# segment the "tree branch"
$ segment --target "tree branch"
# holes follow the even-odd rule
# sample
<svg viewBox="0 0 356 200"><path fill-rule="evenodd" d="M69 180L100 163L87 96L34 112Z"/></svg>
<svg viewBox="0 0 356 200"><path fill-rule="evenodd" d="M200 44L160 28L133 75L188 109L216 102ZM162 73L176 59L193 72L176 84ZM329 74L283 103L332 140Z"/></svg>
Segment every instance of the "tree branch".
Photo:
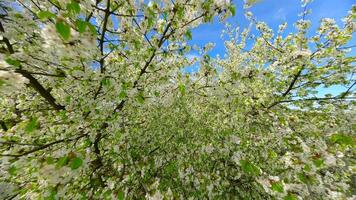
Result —
<svg viewBox="0 0 356 200"><path fill-rule="evenodd" d="M103 21L103 26L101 36L99 41L99 45L100 51L102 56L104 56L104 47L105 37L107 26L108 21L110 14L110 0L107 0L107 4L106 6L105 13ZM102 57L99 62L100 63L100 67L102 74L105 71L104 66L104 57Z"/></svg>
<svg viewBox="0 0 356 200"><path fill-rule="evenodd" d="M356 97L348 97L342 98L337 96L335 97L330 97L316 98L318 97L313 98L299 99L289 100L285 100L278 102L281 103L298 102L301 101L318 101L335 100L355 100L356 98Z"/></svg>
<svg viewBox="0 0 356 200"><path fill-rule="evenodd" d="M32 149L33 150L26 151L22 153L18 154L0 154L0 156L9 157L14 157L16 158L28 155L35 152L48 148L56 144L62 143L64 142L68 142L72 141L77 140L85 136L86 136L86 134L82 134L74 138L68 139L63 139L59 140L49 143L46 144Z"/></svg>
<svg viewBox="0 0 356 200"><path fill-rule="evenodd" d="M294 76L289 86L286 91L282 94L282 97L284 97L288 95L291 90L292 90L297 80L300 76L302 71L304 68L304 66L299 70L298 71Z"/></svg>
<svg viewBox="0 0 356 200"><path fill-rule="evenodd" d="M341 98L345 98L356 84L356 81L343 93L342 94L340 97Z"/></svg>
<svg viewBox="0 0 356 200"><path fill-rule="evenodd" d="M15 70L15 72L17 72L21 74L23 76L29 80L30 84L42 97L46 99L46 100L51 106L57 110L64 110L65 107L59 104L57 104L55 98L51 95L49 91L44 88L31 74L26 71L19 71Z"/></svg>
<svg viewBox="0 0 356 200"><path fill-rule="evenodd" d="M8 128L3 120L0 120L0 125L3 130L6 131L8 130Z"/></svg>
<svg viewBox="0 0 356 200"><path fill-rule="evenodd" d="M24 70L22 70L18 69L20 70L15 70L15 72L19 73L30 81L30 85L44 98L45 98L50 105L54 108L58 110L63 110L65 107L61 105L56 103L56 101L49 91L44 88L30 73ZM3 36L3 40L9 42L5 42L6 45L10 54L14 54L14 50L11 44L7 38ZM5 31L1 22L0 23L0 32L5 32Z"/></svg>
<svg viewBox="0 0 356 200"><path fill-rule="evenodd" d="M153 51L151 56L147 62L146 60L144 67L141 69L139 74L137 78L134 82L133 88L136 88L141 77L146 71L148 67L151 63L156 55L157 49L156 47ZM158 43L158 48L160 48L164 42L166 37L166 35L171 25L171 21L166 27ZM115 108L113 112L114 113L122 109L123 107L126 102L126 100L122 100Z"/></svg>
<svg viewBox="0 0 356 200"><path fill-rule="evenodd" d="M269 109L279 104L284 103L298 102L303 101L322 101L333 100L337 101L348 100L356 100L356 97L344 97L336 96L334 97L330 97L316 98L318 97L312 98L300 99L296 99L284 100L278 101L269 106L268 109Z"/></svg>

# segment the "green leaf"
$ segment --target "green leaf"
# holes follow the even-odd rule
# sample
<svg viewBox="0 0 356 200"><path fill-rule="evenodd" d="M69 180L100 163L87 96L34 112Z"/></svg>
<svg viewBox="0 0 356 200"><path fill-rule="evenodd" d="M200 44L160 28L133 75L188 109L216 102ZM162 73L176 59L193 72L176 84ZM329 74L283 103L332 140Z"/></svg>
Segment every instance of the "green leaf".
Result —
<svg viewBox="0 0 356 200"><path fill-rule="evenodd" d="M107 190L104 194L103 196L104 198L102 199L106 199L111 200L112 198L111 194L112 196L112 191L111 190Z"/></svg>
<svg viewBox="0 0 356 200"><path fill-rule="evenodd" d="M230 5L228 8L232 15L233 16L237 15L236 14L236 7L234 5Z"/></svg>
<svg viewBox="0 0 356 200"><path fill-rule="evenodd" d="M148 7L147 8L147 29L148 29L152 28L155 23L156 15L155 11L152 9L154 6L152 8Z"/></svg>
<svg viewBox="0 0 356 200"><path fill-rule="evenodd" d="M118 199L119 200L124 200L124 192L120 190L117 195Z"/></svg>
<svg viewBox="0 0 356 200"><path fill-rule="evenodd" d="M54 164L55 162L54 158L52 157L47 157L46 159L46 163L49 164Z"/></svg>
<svg viewBox="0 0 356 200"><path fill-rule="evenodd" d="M306 184L312 184L313 182L313 178L310 176L304 173L298 173L297 176L300 181Z"/></svg>
<svg viewBox="0 0 356 200"><path fill-rule="evenodd" d="M4 85L5 85L5 81L1 79L0 80L0 87Z"/></svg>
<svg viewBox="0 0 356 200"><path fill-rule="evenodd" d="M140 92L136 97L137 102L141 104L143 104L145 100L142 92Z"/></svg>
<svg viewBox="0 0 356 200"><path fill-rule="evenodd" d="M246 160L241 160L240 162L241 168L243 171L249 174L254 175L259 175L260 173L260 169L258 167Z"/></svg>
<svg viewBox="0 0 356 200"><path fill-rule="evenodd" d="M278 157L277 153L272 150L269 150L269 158L273 159Z"/></svg>
<svg viewBox="0 0 356 200"><path fill-rule="evenodd" d="M126 98L127 94L125 90L121 90L121 92L119 94L119 98L122 99Z"/></svg>
<svg viewBox="0 0 356 200"><path fill-rule="evenodd" d="M297 175L299 180L304 183L307 183L307 179L305 175L302 173L300 173Z"/></svg>
<svg viewBox="0 0 356 200"><path fill-rule="evenodd" d="M203 20L205 23L210 22L214 21L213 20L214 15L210 14L209 14L205 15L205 16Z"/></svg>
<svg viewBox="0 0 356 200"><path fill-rule="evenodd" d="M184 7L182 6L178 6L176 12L177 15L179 19L183 19L184 17Z"/></svg>
<svg viewBox="0 0 356 200"><path fill-rule="evenodd" d="M67 10L68 10L70 14L75 14L73 15L78 14L80 13L80 7L79 3L73 0L70 2L72 3L68 3L67 6Z"/></svg>
<svg viewBox="0 0 356 200"><path fill-rule="evenodd" d="M48 19L55 18L56 16L56 15L49 11L39 11L37 14L37 16L39 19L43 21Z"/></svg>
<svg viewBox="0 0 356 200"><path fill-rule="evenodd" d="M32 119L28 121L26 125L25 130L27 133L30 133L37 129L39 126L39 121L38 123L37 118L32 118Z"/></svg>
<svg viewBox="0 0 356 200"><path fill-rule="evenodd" d="M5 60L8 64L13 66L16 67L20 67L21 64L19 60L17 60L10 58L6 58Z"/></svg>
<svg viewBox="0 0 356 200"><path fill-rule="evenodd" d="M13 176L16 175L17 168L15 166L11 166L8 170L9 174Z"/></svg>
<svg viewBox="0 0 356 200"><path fill-rule="evenodd" d="M146 28L150 29L152 26L153 28L153 26L155 22L155 18L151 16L147 18L147 25L148 27Z"/></svg>
<svg viewBox="0 0 356 200"><path fill-rule="evenodd" d="M324 160L322 159L315 159L317 160L313 160L314 165L317 167L321 167L324 162Z"/></svg>
<svg viewBox="0 0 356 200"><path fill-rule="evenodd" d="M283 184L280 182L275 182L271 184L271 186L272 190L277 192L282 193L284 192Z"/></svg>
<svg viewBox="0 0 356 200"><path fill-rule="evenodd" d="M86 29L87 25L87 22L83 21L79 19L77 20L76 21L76 26L77 28L79 33L84 33Z"/></svg>
<svg viewBox="0 0 356 200"><path fill-rule="evenodd" d="M54 26L56 26L56 30L64 40L69 40L70 36L70 26L64 22L62 21L57 21L56 25Z"/></svg>
<svg viewBox="0 0 356 200"><path fill-rule="evenodd" d="M354 142L353 143L353 138L349 136L342 134L333 134L330 139L331 139L332 142L342 145L348 145L352 146Z"/></svg>
<svg viewBox="0 0 356 200"><path fill-rule="evenodd" d="M187 30L185 34L186 38L189 40L193 39L192 38L192 34L191 30Z"/></svg>
<svg viewBox="0 0 356 200"><path fill-rule="evenodd" d="M89 29L93 35L96 35L97 34L97 30L95 26L92 24L88 22L87 23L87 27L88 25Z"/></svg>
<svg viewBox="0 0 356 200"><path fill-rule="evenodd" d="M306 164L305 164L303 168L304 171L306 172L310 172L312 169L310 165Z"/></svg>
<svg viewBox="0 0 356 200"><path fill-rule="evenodd" d="M185 95L186 91L186 89L185 85L181 84L178 86L180 92L181 92L182 95Z"/></svg>
<svg viewBox="0 0 356 200"><path fill-rule="evenodd" d="M111 84L110 79L106 78L105 78L102 80L102 84L105 86L110 86L110 82Z"/></svg>
<svg viewBox="0 0 356 200"><path fill-rule="evenodd" d="M73 170L78 169L81 165L82 167L83 162L81 158L77 157L73 159L70 164L70 168Z"/></svg>
<svg viewBox="0 0 356 200"><path fill-rule="evenodd" d="M57 191L56 190L54 187L50 187L49 191L50 189L49 195L44 198L46 200L55 200L56 198Z"/></svg>
<svg viewBox="0 0 356 200"><path fill-rule="evenodd" d="M52 3L57 7L61 9L62 8L61 5L58 0L52 0L51 3Z"/></svg>
<svg viewBox="0 0 356 200"><path fill-rule="evenodd" d="M139 49L140 49L140 45L141 43L137 40L134 39L132 42L133 42L133 45L136 50Z"/></svg>
<svg viewBox="0 0 356 200"><path fill-rule="evenodd" d="M284 197L284 200L297 200L297 199L296 195L289 193L288 195Z"/></svg>
<svg viewBox="0 0 356 200"><path fill-rule="evenodd" d="M202 3L202 7L205 11L209 11L209 9L210 9L212 5L210 5L214 2L210 1L204 1L203 5Z"/></svg>
<svg viewBox="0 0 356 200"><path fill-rule="evenodd" d="M22 14L18 13L16 13L15 12L14 17L18 19L23 19L24 18Z"/></svg>
<svg viewBox="0 0 356 200"><path fill-rule="evenodd" d="M57 162L57 165L61 167L62 167L68 164L69 158L66 156L62 156L64 157L60 157Z"/></svg>
<svg viewBox="0 0 356 200"><path fill-rule="evenodd" d="M162 14L164 19L167 20L168 15L168 11L164 11L163 14Z"/></svg>

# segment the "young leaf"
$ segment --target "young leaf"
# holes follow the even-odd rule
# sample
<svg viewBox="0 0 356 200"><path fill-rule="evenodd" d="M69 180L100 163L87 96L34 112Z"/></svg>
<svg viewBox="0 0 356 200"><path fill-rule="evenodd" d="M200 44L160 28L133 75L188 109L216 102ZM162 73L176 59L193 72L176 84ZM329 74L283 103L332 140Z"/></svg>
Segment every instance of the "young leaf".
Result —
<svg viewBox="0 0 356 200"><path fill-rule="evenodd" d="M119 93L119 97L120 99L124 99L127 95L126 91L124 89L120 91L122 92Z"/></svg>
<svg viewBox="0 0 356 200"><path fill-rule="evenodd" d="M249 174L254 175L259 175L260 173L260 169L258 167L246 160L241 160L240 162L241 168L243 171Z"/></svg>
<svg viewBox="0 0 356 200"><path fill-rule="evenodd" d="M182 95L185 95L186 91L186 89L185 85L181 84L178 86L180 92L181 92Z"/></svg>
<svg viewBox="0 0 356 200"><path fill-rule="evenodd" d="M87 22L83 21L79 19L77 20L76 21L76 26L77 28L79 33L84 33L86 29L87 25Z"/></svg>
<svg viewBox="0 0 356 200"><path fill-rule="evenodd" d="M284 191L283 184L280 182L274 182L276 183L272 183L271 186L272 190L277 191L275 192L283 193Z"/></svg>
<svg viewBox="0 0 356 200"><path fill-rule="evenodd" d="M55 162L54 158L50 156L46 158L46 163L49 164L54 164Z"/></svg>
<svg viewBox="0 0 356 200"><path fill-rule="evenodd" d="M322 159L315 159L317 160L313 160L314 165L317 167L321 167L324 162L324 160Z"/></svg>
<svg viewBox="0 0 356 200"><path fill-rule="evenodd" d="M77 157L73 159L70 164L70 168L73 170L78 169L81 165L82 167L83 162L81 158Z"/></svg>
<svg viewBox="0 0 356 200"><path fill-rule="evenodd" d="M98 34L97 33L97 30L95 26L92 24L88 22L87 21L87 25L89 28L90 32L94 35Z"/></svg>
<svg viewBox="0 0 356 200"><path fill-rule="evenodd" d="M141 104L143 104L145 100L142 92L140 92L136 97L137 102Z"/></svg>
<svg viewBox="0 0 356 200"><path fill-rule="evenodd" d="M64 40L69 40L70 36L70 26L64 22L62 21L57 21L56 25L54 26L56 26L56 30Z"/></svg>
<svg viewBox="0 0 356 200"><path fill-rule="evenodd" d="M102 81L103 86L110 86L111 82L110 83L110 79L106 78L105 77Z"/></svg>
<svg viewBox="0 0 356 200"><path fill-rule="evenodd" d="M21 64L19 60L14 59L10 58L6 58L5 60L8 64L13 66L16 67L20 67Z"/></svg>
<svg viewBox="0 0 356 200"><path fill-rule="evenodd" d="M79 3L73 0L70 2L72 3L68 3L67 6L67 10L68 10L70 14L75 14L73 15L78 14L80 13L80 7Z"/></svg>
<svg viewBox="0 0 356 200"><path fill-rule="evenodd" d="M5 81L1 79L0 80L0 87L4 85L5 85Z"/></svg>
<svg viewBox="0 0 356 200"><path fill-rule="evenodd" d="M232 15L233 16L237 15L236 14L236 7L234 5L230 5L228 8Z"/></svg>
<svg viewBox="0 0 356 200"><path fill-rule="evenodd" d="M56 198L57 192L55 188L53 187L52 187L48 190L50 190L49 193L50 194L43 199L47 200L55 200Z"/></svg>
<svg viewBox="0 0 356 200"><path fill-rule="evenodd" d="M120 190L117 194L118 200L124 200L124 192Z"/></svg>
<svg viewBox="0 0 356 200"><path fill-rule="evenodd" d="M26 125L25 130L27 133L31 133L32 132L36 129L38 128L39 124L37 120L37 118L32 118Z"/></svg>
<svg viewBox="0 0 356 200"><path fill-rule="evenodd" d="M284 200L297 200L297 199L296 195L289 193L288 195L284 197Z"/></svg>
<svg viewBox="0 0 356 200"><path fill-rule="evenodd" d="M69 158L66 156L59 158L57 162L57 165L61 167L62 167L68 164Z"/></svg>
<svg viewBox="0 0 356 200"><path fill-rule="evenodd" d="M182 6L178 6L176 12L177 15L179 19L183 19L184 17L184 7Z"/></svg>
<svg viewBox="0 0 356 200"><path fill-rule="evenodd" d="M192 34L191 30L187 30L185 34L186 38L189 40L193 39L192 38Z"/></svg>
<svg viewBox="0 0 356 200"><path fill-rule="evenodd" d="M55 18L56 16L56 15L48 11L40 11L37 13L37 17L41 20L43 21L48 19Z"/></svg>
<svg viewBox="0 0 356 200"><path fill-rule="evenodd" d="M330 139L331 139L332 142L342 145L351 145L349 146L353 145L353 138L349 136L342 134L333 134Z"/></svg>
<svg viewBox="0 0 356 200"><path fill-rule="evenodd" d="M16 175L17 168L15 166L11 166L8 170L9 174L13 176Z"/></svg>

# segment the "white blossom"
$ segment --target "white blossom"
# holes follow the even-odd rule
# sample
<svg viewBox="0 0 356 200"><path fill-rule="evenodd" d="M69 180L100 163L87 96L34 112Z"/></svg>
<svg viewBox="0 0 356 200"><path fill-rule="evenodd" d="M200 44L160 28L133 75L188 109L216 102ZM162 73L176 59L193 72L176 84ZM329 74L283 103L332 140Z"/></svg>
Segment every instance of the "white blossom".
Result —
<svg viewBox="0 0 356 200"><path fill-rule="evenodd" d="M298 58L306 58L310 56L311 54L312 53L308 50L298 50L294 52L293 53L293 57Z"/></svg>
<svg viewBox="0 0 356 200"><path fill-rule="evenodd" d="M3 85L4 88L8 88L5 90L11 90L11 88L17 89L17 90L21 89L24 85L25 84L29 83L29 80L21 75L21 74L13 72L13 71L6 69L1 69L0 67L0 83L3 82L0 86Z"/></svg>
<svg viewBox="0 0 356 200"><path fill-rule="evenodd" d="M151 200L163 200L164 198L164 197L158 189L151 197L149 194L146 194L146 199Z"/></svg>
<svg viewBox="0 0 356 200"><path fill-rule="evenodd" d="M323 19L316 33L310 30L312 22L304 19L295 22L296 29L285 35L286 24L281 24L278 30L272 29L264 22L259 22L250 11L244 11L250 26L243 28L228 24L223 37L226 52L224 56L214 55L214 43L193 45L194 41L188 41L190 32L199 25L219 17L223 19L233 12L233 2L224 0L204 1L148 1L138 0L120 1L120 5L106 2L66 0L56 2L40 1L21 1L22 3L5 0L5 20L1 21L0 68L0 156L0 176L0 183L7 182L17 187L13 198L37 199L41 198L62 199L122 198L129 199L184 199L206 198L211 199L228 199L237 194L241 197L282 199L291 194L298 199L318 198L323 199L350 199L350 175L355 169L352 160L354 110L352 88L353 57L343 50L353 39L355 27L354 18L356 8L350 11L340 27L333 19ZM347 88L319 101L320 86ZM196 63L196 71L187 72L186 67ZM31 82L22 76L27 72L32 74ZM253 5L258 0L245 0L246 5ZM202 195L196 198L197 190Z"/></svg>
<svg viewBox="0 0 356 200"><path fill-rule="evenodd" d="M268 178L273 181L277 182L281 179L277 176L269 176Z"/></svg>
<svg viewBox="0 0 356 200"><path fill-rule="evenodd" d="M329 154L325 157L325 164L328 166L332 166L336 165L336 159L333 155Z"/></svg>
<svg viewBox="0 0 356 200"><path fill-rule="evenodd" d="M230 0L214 0L215 3L217 7L224 7L230 4Z"/></svg>
<svg viewBox="0 0 356 200"><path fill-rule="evenodd" d="M233 157L232 155L231 160L235 163L239 165L240 163L241 158L241 154L237 152L234 152Z"/></svg>

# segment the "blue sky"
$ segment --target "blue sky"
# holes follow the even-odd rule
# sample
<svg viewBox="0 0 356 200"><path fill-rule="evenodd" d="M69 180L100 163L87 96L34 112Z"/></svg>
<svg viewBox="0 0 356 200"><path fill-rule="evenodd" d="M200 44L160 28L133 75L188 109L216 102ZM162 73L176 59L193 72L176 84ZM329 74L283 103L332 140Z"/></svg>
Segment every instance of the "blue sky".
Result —
<svg viewBox="0 0 356 200"><path fill-rule="evenodd" d="M285 22L289 23L285 33L295 32L295 29L293 25L300 17L297 15L303 11L300 0L263 0L247 10L252 12L258 21L265 21L272 29L277 30L279 25ZM312 26L309 33L313 35L318 27L319 23L322 18L332 18L336 20L338 24L343 25L341 20L348 12L356 2L353 0L314 0L308 5L308 9L312 9L312 13L305 18L312 21ZM192 30L193 37L189 44L196 44L201 46L209 42L215 43L214 49L210 52L210 56L214 57L219 54L223 57L225 53L225 49L223 41L221 38L221 34L225 27L224 24L215 19L214 22L202 25ZM230 17L227 21L233 25L237 25L242 28L246 27L250 24L245 17L243 8L244 0L232 0L236 7L236 14L234 17ZM345 88L340 86L336 86L329 88L319 88L319 92L318 96L324 96L324 94L329 93L336 95L340 92L345 90ZM188 72L193 72L199 69L197 64L184 69ZM355 45L356 43L355 34L353 39L349 45ZM356 51L353 48L350 54L355 55Z"/></svg>
<svg viewBox="0 0 356 200"><path fill-rule="evenodd" d="M293 24L295 22L299 19L298 14L304 10L301 6L300 0L262 0L249 9L259 21L265 21L272 29L277 30L279 25L285 22L289 23L286 33L295 31ZM311 33L315 32L315 31L321 18L334 18L340 25L342 24L341 20L351 8L353 4L356 4L356 1L352 0L315 0L307 6L313 12L305 18L312 21ZM202 25L192 30L193 38L190 44L194 44L203 45L209 42L212 42L216 44L215 48L211 51L210 55L213 56L219 54L223 56L225 51L223 41L220 37L222 30L224 30L224 24L215 19L214 22ZM234 25L238 25L242 28L248 26L249 23L244 16L243 4L244 0L233 0L233 2L236 7L236 15L230 18L226 21Z"/></svg>

